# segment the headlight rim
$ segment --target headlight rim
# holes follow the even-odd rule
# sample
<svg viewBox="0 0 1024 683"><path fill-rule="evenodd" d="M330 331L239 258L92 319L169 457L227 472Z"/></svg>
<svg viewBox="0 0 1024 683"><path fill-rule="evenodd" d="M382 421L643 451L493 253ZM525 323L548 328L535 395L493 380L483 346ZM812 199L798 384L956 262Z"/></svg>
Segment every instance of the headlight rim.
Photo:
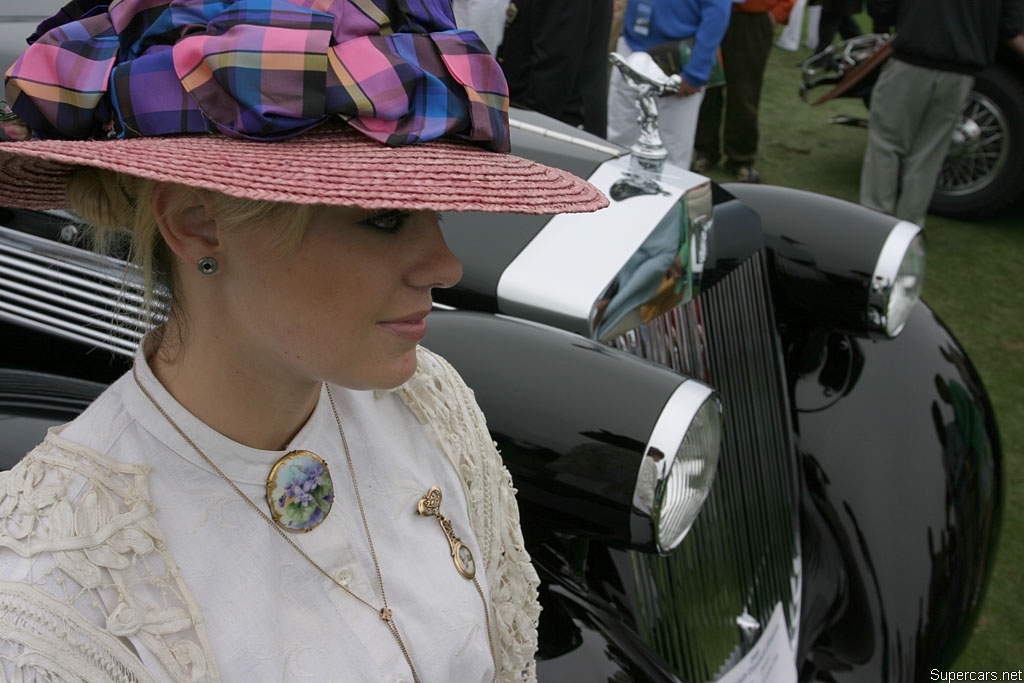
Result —
<svg viewBox="0 0 1024 683"><path fill-rule="evenodd" d="M880 251L872 276L868 302L867 314L869 323L878 331L890 338L895 338L902 330L910 313L920 296L921 287L920 283L914 296L915 301L906 307L904 315L894 317L891 306L893 291L897 284L904 265L910 256L920 257L924 263L926 256L926 248L923 231L920 226L908 221L900 221L893 226ZM920 279L924 277L924 265L922 265Z"/></svg>
<svg viewBox="0 0 1024 683"><path fill-rule="evenodd" d="M722 421L722 401L714 389L694 379L685 379L670 396L656 422L644 452L634 488L633 503L634 513L649 519L654 549L661 554L668 554L680 545L692 527L712 488L721 453ZM699 494L699 501L694 511L684 517L686 521L667 537L663 526L671 511L664 507L665 489L673 473L680 452L699 415L708 406L716 413L714 442L717 448L704 465L711 470L705 490Z"/></svg>

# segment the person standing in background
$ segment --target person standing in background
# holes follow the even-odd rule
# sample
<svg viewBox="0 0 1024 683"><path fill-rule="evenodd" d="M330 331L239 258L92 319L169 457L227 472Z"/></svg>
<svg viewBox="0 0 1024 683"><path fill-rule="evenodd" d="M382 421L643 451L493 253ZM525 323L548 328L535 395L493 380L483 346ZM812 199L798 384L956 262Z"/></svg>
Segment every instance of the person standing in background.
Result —
<svg viewBox="0 0 1024 683"><path fill-rule="evenodd" d="M930 201L961 110L973 87L975 74L994 62L999 42L1019 46L1024 25L1024 0L868 0L868 9L877 28L897 27L892 43L893 57L884 64L872 92L867 144L861 172L860 203L923 226Z"/></svg>
<svg viewBox="0 0 1024 683"><path fill-rule="evenodd" d="M760 176L754 167L759 139L758 118L759 102L766 68L776 27L787 22L795 0L748 0L733 4L733 13L721 45L722 57L725 75L725 86L707 90L700 109L695 138L695 151L692 167L695 172L704 173L718 163L722 150L728 159L726 167L740 182L760 183Z"/></svg>
<svg viewBox="0 0 1024 683"><path fill-rule="evenodd" d="M822 10L821 0L810 0L807 9L807 34L804 46L811 50L816 52L818 48L818 43L819 29Z"/></svg>
<svg viewBox="0 0 1024 683"><path fill-rule="evenodd" d="M607 120L608 68L607 46L612 20L613 0L513 0L504 37L498 57L508 83L511 104L538 111L602 137L606 134Z"/></svg>
<svg viewBox="0 0 1024 683"><path fill-rule="evenodd" d="M623 17L623 33L616 45L616 51L625 58L634 51L647 50L675 41L686 41L691 47L691 55L681 71L682 82L676 97L668 96L658 99L660 134L667 152L669 161L684 168L689 168L693 153L694 136L705 86L716 58L716 52L729 23L733 0L629 0ZM628 84L617 70L613 70L610 81L608 103L608 139L628 147L639 139L638 105Z"/></svg>
<svg viewBox="0 0 1024 683"><path fill-rule="evenodd" d="M845 40L858 36L863 33L853 15L860 13L863 9L863 0L822 0L818 31L817 50L823 50L831 45L837 33Z"/></svg>
<svg viewBox="0 0 1024 683"><path fill-rule="evenodd" d="M613 13L611 30L609 35L608 52L614 52L618 40L622 33L623 25L623 19L626 6L628 0L613 0Z"/></svg>
<svg viewBox="0 0 1024 683"><path fill-rule="evenodd" d="M452 0L452 7L458 28L474 30L484 43L492 55L496 56L502 41L509 5L509 0Z"/></svg>
<svg viewBox="0 0 1024 683"><path fill-rule="evenodd" d="M775 46L788 51L795 51L799 48L804 26L804 14L807 7L807 0L795 0L795 1L790 13L790 17L784 29L775 42Z"/></svg>

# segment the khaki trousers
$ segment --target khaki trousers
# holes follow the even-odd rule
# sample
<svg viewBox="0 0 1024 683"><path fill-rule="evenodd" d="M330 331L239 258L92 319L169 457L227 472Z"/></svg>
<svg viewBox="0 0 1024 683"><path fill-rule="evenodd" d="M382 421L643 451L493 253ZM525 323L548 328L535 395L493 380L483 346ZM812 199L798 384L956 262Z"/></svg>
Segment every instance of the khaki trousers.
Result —
<svg viewBox="0 0 1024 683"><path fill-rule="evenodd" d="M974 83L973 76L919 67L891 58L885 65L872 91L868 137L861 175L860 200L862 204L923 226L927 210L960 113Z"/></svg>

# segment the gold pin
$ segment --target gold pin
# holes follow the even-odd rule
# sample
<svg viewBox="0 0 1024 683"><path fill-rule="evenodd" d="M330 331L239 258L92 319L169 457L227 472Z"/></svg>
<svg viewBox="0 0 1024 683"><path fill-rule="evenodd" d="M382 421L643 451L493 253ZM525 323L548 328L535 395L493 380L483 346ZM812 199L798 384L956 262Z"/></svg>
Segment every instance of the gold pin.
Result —
<svg viewBox="0 0 1024 683"><path fill-rule="evenodd" d="M472 580L475 575L475 560L471 551L454 533L451 522L439 512L442 498L442 493L439 487L432 486L418 503L417 508L419 514L425 516L432 516L437 519L450 545L452 558L457 570L464 578Z"/></svg>

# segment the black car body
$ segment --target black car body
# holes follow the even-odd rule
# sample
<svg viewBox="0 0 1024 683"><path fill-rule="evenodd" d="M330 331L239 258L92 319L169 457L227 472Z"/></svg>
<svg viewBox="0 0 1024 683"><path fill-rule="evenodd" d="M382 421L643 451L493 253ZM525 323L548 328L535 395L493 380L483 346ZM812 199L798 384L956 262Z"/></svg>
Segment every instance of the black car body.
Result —
<svg viewBox="0 0 1024 683"><path fill-rule="evenodd" d="M908 263L920 241L919 228L837 199L777 187L713 184L701 176L668 166L659 177L637 177L627 151L536 114L513 112L513 147L518 153L587 177L611 196L612 206L595 214L554 217L448 214L443 225L448 242L465 265L461 285L440 293L425 345L449 358L474 390L517 486L527 544L543 581L539 674L541 681L918 681L933 667L948 666L971 631L992 560L1002 500L1002 458L994 416L982 383L962 348L933 312L899 284L921 277ZM46 425L70 419L125 368L146 326L132 285L124 285L122 264L83 252L67 216L0 210L0 467L11 467L41 436ZM667 521L658 516L670 482L708 493L696 517L666 536ZM694 469L678 476L659 471L653 488L640 485L650 468L668 460ZM693 410L689 390L709 409ZM907 309L896 321L901 294Z"/></svg>
<svg viewBox="0 0 1024 683"><path fill-rule="evenodd" d="M933 195L930 211L936 214L960 218L988 217L1019 201L1024 194L1024 59L1007 46L1000 44L996 62L976 75L973 89L965 103ZM814 104L839 97L859 99L869 104L873 86L887 57L878 54L890 37L883 34L870 34L850 39L825 49L802 63L801 94L805 99L812 89L832 85ZM866 126L866 119L841 115L835 122Z"/></svg>

